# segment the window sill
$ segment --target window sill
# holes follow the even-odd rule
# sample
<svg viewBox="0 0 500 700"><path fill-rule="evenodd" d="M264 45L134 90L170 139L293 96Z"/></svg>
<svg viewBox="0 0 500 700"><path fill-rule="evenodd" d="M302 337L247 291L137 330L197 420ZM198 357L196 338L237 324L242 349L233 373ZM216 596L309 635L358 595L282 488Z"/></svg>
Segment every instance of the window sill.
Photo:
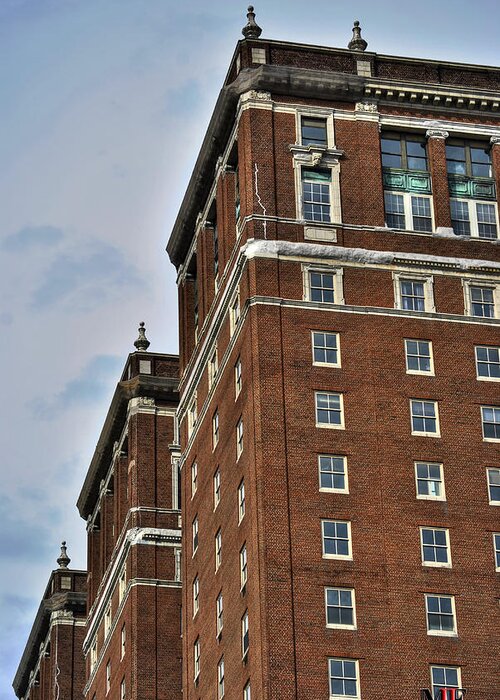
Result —
<svg viewBox="0 0 500 700"><path fill-rule="evenodd" d="M422 500L438 502L446 502L446 497L444 496L436 496L417 494L416 497L417 500Z"/></svg>
<svg viewBox="0 0 500 700"><path fill-rule="evenodd" d="M406 374L411 375L422 376L435 377L435 375L434 371L428 371L410 370L406 370Z"/></svg>
<svg viewBox="0 0 500 700"><path fill-rule="evenodd" d="M439 433L421 432L415 431L411 431L411 435L414 436L422 437L441 438L441 434Z"/></svg>
<svg viewBox="0 0 500 700"><path fill-rule="evenodd" d="M452 568L452 564L451 563L447 563L427 562L422 562L422 566L424 567L437 568L446 568L450 569Z"/></svg>
<svg viewBox="0 0 500 700"><path fill-rule="evenodd" d="M337 425L332 424L316 423L316 427L319 428L332 429L341 430L345 430L345 426L343 424Z"/></svg>
<svg viewBox="0 0 500 700"><path fill-rule="evenodd" d="M495 438L483 437L483 442L499 443L500 442L500 438Z"/></svg>
<svg viewBox="0 0 500 700"><path fill-rule="evenodd" d="M500 377L482 377L478 376L476 377L478 381L483 381L500 382Z"/></svg>
<svg viewBox="0 0 500 700"><path fill-rule="evenodd" d="M322 557L323 559L332 560L334 560L353 561L353 559L352 555L339 555L323 554Z"/></svg>
<svg viewBox="0 0 500 700"><path fill-rule="evenodd" d="M348 489L344 489L326 488L327 487L321 488L320 486L319 491L321 493L330 493L345 494L349 495L349 491Z"/></svg>
<svg viewBox="0 0 500 700"><path fill-rule="evenodd" d="M352 625L332 624L328 624L327 622L326 627L328 629L342 629L354 631L358 630L356 625Z"/></svg>
<svg viewBox="0 0 500 700"><path fill-rule="evenodd" d="M428 636L444 637L453 638L458 638L458 635L457 631L451 632L442 631L434 630L428 630L427 633Z"/></svg>

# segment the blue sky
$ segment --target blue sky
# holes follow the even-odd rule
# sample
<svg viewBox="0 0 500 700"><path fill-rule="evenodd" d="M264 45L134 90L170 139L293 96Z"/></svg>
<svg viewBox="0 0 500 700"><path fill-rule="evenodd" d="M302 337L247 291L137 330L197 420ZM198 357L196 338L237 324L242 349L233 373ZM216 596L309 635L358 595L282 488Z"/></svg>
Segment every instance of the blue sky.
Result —
<svg viewBox="0 0 500 700"><path fill-rule="evenodd" d="M85 527L74 506L118 376L137 334L137 322L145 319L153 351L177 352L175 275L164 249L212 109L245 20L246 3L157 0L0 0L0 304L2 381L0 537L0 700L12 699L11 682L61 540L67 538L73 567L85 568ZM359 19L371 51L498 65L496 29L500 24L500 7L497 0L478 0L474 3L387 0L371 1L318 0L306 6L303 1L264 0L256 6L257 20L264 30L263 37L344 47L350 38L353 19Z"/></svg>

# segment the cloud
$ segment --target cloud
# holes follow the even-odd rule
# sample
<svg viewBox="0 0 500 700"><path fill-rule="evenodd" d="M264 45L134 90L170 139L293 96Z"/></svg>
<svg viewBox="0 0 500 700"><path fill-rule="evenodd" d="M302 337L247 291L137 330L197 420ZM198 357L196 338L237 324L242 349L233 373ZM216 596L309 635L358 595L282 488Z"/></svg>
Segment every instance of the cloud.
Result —
<svg viewBox="0 0 500 700"><path fill-rule="evenodd" d="M122 369L123 359L117 356L107 355L98 355L91 359L80 375L76 378L68 382L61 392L50 399L38 398L32 401L30 405L32 411L36 417L45 420L52 420L66 410L72 407L86 407L96 405L107 397Z"/></svg>
<svg viewBox="0 0 500 700"><path fill-rule="evenodd" d="M121 250L112 245L98 241L92 241L76 247L72 250L60 253L51 262L44 275L44 280L33 292L31 303L32 308L40 311L61 305L66 312L87 312L116 298L119 294L139 285L145 286L145 282L134 265L127 262Z"/></svg>
<svg viewBox="0 0 500 700"><path fill-rule="evenodd" d="M56 227L48 225L46 226L32 226L25 227L3 239L1 246L3 250L14 253L23 252L36 247L52 247L61 241L64 237L62 230Z"/></svg>

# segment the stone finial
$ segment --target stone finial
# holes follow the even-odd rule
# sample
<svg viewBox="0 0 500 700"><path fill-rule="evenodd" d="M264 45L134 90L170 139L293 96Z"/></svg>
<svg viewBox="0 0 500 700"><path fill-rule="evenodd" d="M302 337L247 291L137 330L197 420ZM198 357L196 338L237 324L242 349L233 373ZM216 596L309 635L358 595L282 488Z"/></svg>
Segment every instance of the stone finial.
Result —
<svg viewBox="0 0 500 700"><path fill-rule="evenodd" d="M262 33L262 29L259 27L255 21L254 7L251 4L248 9L247 17L248 21L246 25L242 30L243 36L247 39L258 39Z"/></svg>
<svg viewBox="0 0 500 700"><path fill-rule="evenodd" d="M59 557L57 561L59 568L68 568L68 564L69 564L71 560L67 554L67 550L66 543L64 540L61 544L61 552Z"/></svg>
<svg viewBox="0 0 500 700"><path fill-rule="evenodd" d="M139 335L137 339L134 343L134 345L138 351L147 351L150 345L150 343L146 337L145 332L145 322L141 321L138 329Z"/></svg>
<svg viewBox="0 0 500 700"><path fill-rule="evenodd" d="M355 20L353 28L353 35L351 40L348 45L348 48L351 50L364 52L369 44L361 37L361 29L359 21Z"/></svg>

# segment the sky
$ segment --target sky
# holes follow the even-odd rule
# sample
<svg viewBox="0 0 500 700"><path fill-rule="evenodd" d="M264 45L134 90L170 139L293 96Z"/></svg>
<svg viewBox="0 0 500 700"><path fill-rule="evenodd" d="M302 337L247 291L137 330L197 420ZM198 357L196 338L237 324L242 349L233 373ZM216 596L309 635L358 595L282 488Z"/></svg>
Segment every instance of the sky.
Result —
<svg viewBox="0 0 500 700"><path fill-rule="evenodd" d="M164 249L221 85L246 16L245 2L214 0L0 0L0 360L3 371L0 431L0 700L13 700L11 684L50 572L56 565L60 541L67 539L72 568L86 568L86 531L75 505L117 381L137 334L138 322L145 320L152 351L177 353L177 307L175 274ZM255 7L263 38L345 47L350 39L353 19L359 19L370 50L383 53L498 65L500 56L494 28L500 26L499 0L403 2L399 0L319 0L307 5L301 0L262 0Z"/></svg>

